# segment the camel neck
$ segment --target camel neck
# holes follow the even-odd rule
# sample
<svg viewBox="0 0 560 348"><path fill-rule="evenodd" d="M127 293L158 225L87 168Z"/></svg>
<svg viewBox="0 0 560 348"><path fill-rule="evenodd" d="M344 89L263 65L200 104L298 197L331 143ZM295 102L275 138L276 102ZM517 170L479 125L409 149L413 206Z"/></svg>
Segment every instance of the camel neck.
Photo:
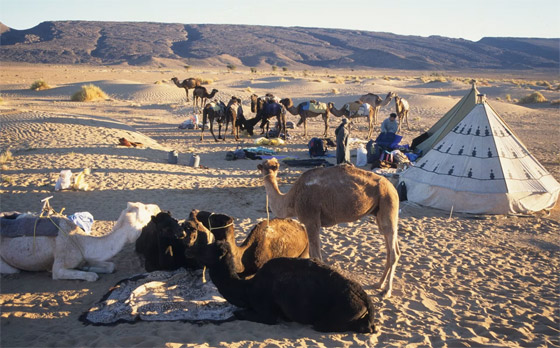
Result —
<svg viewBox="0 0 560 348"><path fill-rule="evenodd" d="M134 227L125 227L117 230L114 230L105 236L95 237L84 235L76 235L76 238L84 239L84 243L80 244L84 246L83 251L86 261L105 261L115 256L123 247L126 243L127 239L128 229L132 228Z"/></svg>
<svg viewBox="0 0 560 348"><path fill-rule="evenodd" d="M248 306L246 298L247 291L246 291L249 281L240 279L235 270L234 262L232 254L228 254L221 259L218 263L209 267L210 278L222 296L229 302L239 307L245 308Z"/></svg>
<svg viewBox="0 0 560 348"><path fill-rule="evenodd" d="M274 172L263 177L265 189L268 196L270 208L275 215L280 218L286 218L292 216L289 211L288 206L286 203L287 198L290 193L286 194L281 193L278 186L276 176Z"/></svg>

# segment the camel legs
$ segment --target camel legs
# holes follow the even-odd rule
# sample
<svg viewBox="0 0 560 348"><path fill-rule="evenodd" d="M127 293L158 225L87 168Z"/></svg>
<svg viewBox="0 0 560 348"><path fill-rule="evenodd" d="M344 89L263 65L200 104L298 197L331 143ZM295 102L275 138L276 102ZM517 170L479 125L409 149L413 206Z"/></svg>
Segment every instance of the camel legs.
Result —
<svg viewBox="0 0 560 348"><path fill-rule="evenodd" d="M52 278L56 280L59 279L76 279L90 281L96 281L99 277L97 273L93 272L88 272L76 270L74 269L66 268L63 261L59 260L55 260L52 270Z"/></svg>
<svg viewBox="0 0 560 348"><path fill-rule="evenodd" d="M88 262L88 266L83 267L80 269L84 271L91 272L109 274L114 272L115 267L114 263L110 262L106 262L100 261L96 262L92 261Z"/></svg>
<svg viewBox="0 0 560 348"><path fill-rule="evenodd" d="M324 135L322 136L327 137L328 125L328 115L326 112L324 115L323 113L323 118L325 126L324 131Z"/></svg>
<svg viewBox="0 0 560 348"><path fill-rule="evenodd" d="M309 244L309 252L310 258L316 258L322 261L321 251L321 247L320 234L321 226L320 221L314 222L302 222L306 228L308 236Z"/></svg>
<svg viewBox="0 0 560 348"><path fill-rule="evenodd" d="M382 289L382 293L384 297L390 297L392 292L392 287L394 275L396 268L397 264L401 254L398 241L396 230L394 232L384 233L385 242L387 255L385 268L382 276L379 282L375 287Z"/></svg>

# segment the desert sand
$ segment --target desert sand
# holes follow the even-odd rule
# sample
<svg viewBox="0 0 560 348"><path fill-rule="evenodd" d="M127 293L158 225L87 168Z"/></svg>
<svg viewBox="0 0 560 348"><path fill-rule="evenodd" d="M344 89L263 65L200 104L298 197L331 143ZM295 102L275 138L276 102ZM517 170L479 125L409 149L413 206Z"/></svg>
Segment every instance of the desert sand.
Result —
<svg viewBox="0 0 560 348"><path fill-rule="evenodd" d="M559 99L559 92L528 84L520 86L510 79L531 80L526 74L497 74L487 77L463 74L461 78L430 82L430 75L418 73L366 71L314 71L260 72L154 67L104 67L4 64L0 72L0 151L10 150L14 158L2 165L1 211L40 212L42 199L52 195L51 206L68 214L88 210L95 218L93 234L101 235L108 232L128 202L155 203L178 219L185 219L192 209L209 210L235 216L239 242L253 225L267 217L265 191L256 167L260 160L225 161L225 154L238 146L251 147L257 137L244 136L236 143L229 131L226 141L214 142L208 130L202 143L199 131L178 128L193 112L192 102L185 102L185 92L169 81L174 75L181 79L197 76L214 81L206 87L219 89L217 98L226 102L234 94L242 99L246 116L251 117L249 95L271 93L281 97L291 97L295 103L311 99L334 102L338 108L370 91L384 96L391 90L408 99L411 106L410 129L403 127L403 143L409 143L439 119L470 89L469 79L477 76L479 89L539 161L560 181L560 120L558 108L549 104L522 106L506 101L540 90L550 101ZM281 323L271 326L239 320L218 324L143 321L112 326L85 325L77 319L120 280L145 272L132 244L126 246L113 260L117 266L114 274L103 274L98 281L52 280L50 272L25 272L1 277L0 346L5 347L73 346L86 347L140 346L159 347L404 347L478 347L560 346L560 293L559 280L560 216L558 206L550 212L531 216L477 216L445 212L401 201L399 235L402 254L396 273L392 298L382 299L373 285L382 274L386 248L373 218L322 229L323 260L358 280L376 305L377 334L321 333L298 323ZM308 159L307 142L312 136L321 136L323 121L319 118L308 121L309 136L303 137L303 127L293 129L286 144L277 148L279 154ZM91 191L53 191L60 171L67 168L77 172L89 167L92 173L85 177ZM94 83L109 95L110 99L92 102L72 102L69 97L84 84ZM280 189L285 193L305 168L281 166L279 178ZM353 150L367 138L367 124L363 119L352 123ZM48 83L52 89L35 91L28 88L39 78ZM144 145L135 149L117 145L121 137ZM203 168L192 168L188 164L192 153L199 154ZM381 109L379 123L394 110L394 102ZM328 136L334 139L334 129L341 121L331 115ZM168 151L179 151L178 164L168 164ZM287 120L297 123L298 117L289 115Z"/></svg>

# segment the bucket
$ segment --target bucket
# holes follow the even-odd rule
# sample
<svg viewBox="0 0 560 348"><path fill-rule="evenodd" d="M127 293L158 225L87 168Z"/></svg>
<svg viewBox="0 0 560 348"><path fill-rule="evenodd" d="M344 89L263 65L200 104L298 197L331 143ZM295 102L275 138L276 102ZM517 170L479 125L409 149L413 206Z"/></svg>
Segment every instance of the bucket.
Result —
<svg viewBox="0 0 560 348"><path fill-rule="evenodd" d="M196 168L198 168L200 164L200 157L198 155L194 154L190 157L189 166Z"/></svg>
<svg viewBox="0 0 560 348"><path fill-rule="evenodd" d="M168 153L168 163L173 164L177 164L178 162L178 151L174 150Z"/></svg>

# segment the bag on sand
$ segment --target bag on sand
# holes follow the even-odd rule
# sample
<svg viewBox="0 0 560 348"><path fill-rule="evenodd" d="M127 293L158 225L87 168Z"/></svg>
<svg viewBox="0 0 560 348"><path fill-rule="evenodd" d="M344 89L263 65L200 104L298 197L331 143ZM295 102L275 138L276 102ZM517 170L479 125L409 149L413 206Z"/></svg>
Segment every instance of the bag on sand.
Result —
<svg viewBox="0 0 560 348"><path fill-rule="evenodd" d="M326 142L322 139L318 138L313 138L309 141L308 145L310 157L324 156L326 154L327 150L327 146Z"/></svg>

